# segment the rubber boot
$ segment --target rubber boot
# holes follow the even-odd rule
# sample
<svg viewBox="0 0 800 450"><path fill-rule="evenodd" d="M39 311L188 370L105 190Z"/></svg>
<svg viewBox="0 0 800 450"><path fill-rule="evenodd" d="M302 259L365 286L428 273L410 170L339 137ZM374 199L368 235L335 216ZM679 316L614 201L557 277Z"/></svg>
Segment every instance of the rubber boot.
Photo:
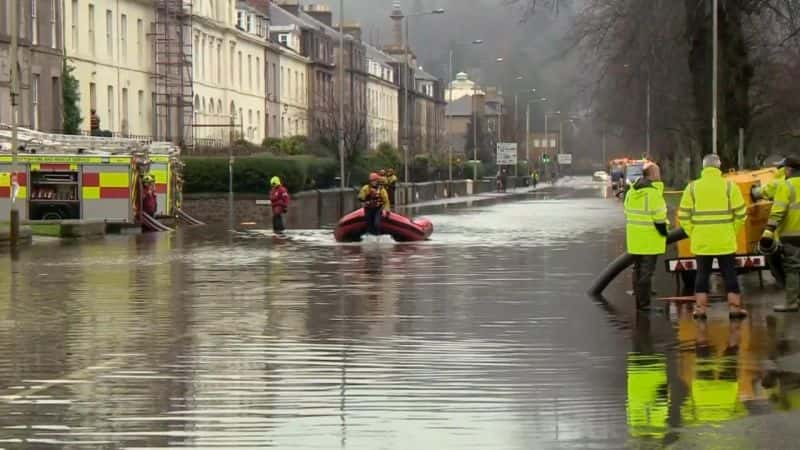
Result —
<svg viewBox="0 0 800 450"><path fill-rule="evenodd" d="M742 299L741 295L737 293L728 293L727 297L728 305L730 309L729 316L730 319L743 319L747 317L747 311L743 308Z"/></svg>
<svg viewBox="0 0 800 450"><path fill-rule="evenodd" d="M707 318L706 311L709 304L708 294L702 293L695 293L695 309L693 313L694 319L699 320L704 320Z"/></svg>

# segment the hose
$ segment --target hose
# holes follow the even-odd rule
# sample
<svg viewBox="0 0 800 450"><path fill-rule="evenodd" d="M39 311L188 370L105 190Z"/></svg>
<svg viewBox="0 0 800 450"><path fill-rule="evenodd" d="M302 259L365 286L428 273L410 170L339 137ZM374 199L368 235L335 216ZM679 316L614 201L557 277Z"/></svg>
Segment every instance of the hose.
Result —
<svg viewBox="0 0 800 450"><path fill-rule="evenodd" d="M593 283L588 292L589 295L595 297L600 296L607 286L621 273L633 264L635 256L628 253L623 253L612 262L600 275ZM689 238L681 227L672 231L668 234L667 241L668 245Z"/></svg>

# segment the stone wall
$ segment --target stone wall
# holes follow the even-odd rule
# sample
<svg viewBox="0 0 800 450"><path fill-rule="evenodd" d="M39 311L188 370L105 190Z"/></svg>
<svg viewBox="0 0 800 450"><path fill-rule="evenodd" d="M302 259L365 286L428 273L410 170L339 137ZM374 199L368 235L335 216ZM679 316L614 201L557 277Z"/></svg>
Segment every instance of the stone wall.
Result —
<svg viewBox="0 0 800 450"><path fill-rule="evenodd" d="M334 225L342 215L359 208L356 189L329 189L300 192L293 194L286 225L290 228L299 229L311 229ZM422 183L402 184L397 189L397 203L401 205L433 201L453 197L462 197L495 191L495 182L491 180L484 180L474 183L470 180L458 180L451 183L446 181ZM229 200L227 194L185 194L183 201L183 210L190 215L208 224L227 224L229 220ZM238 226L243 223L253 223L260 227L271 227L271 210L268 200L268 192L263 194L237 194L234 198L234 225ZM518 185L510 176L508 189Z"/></svg>

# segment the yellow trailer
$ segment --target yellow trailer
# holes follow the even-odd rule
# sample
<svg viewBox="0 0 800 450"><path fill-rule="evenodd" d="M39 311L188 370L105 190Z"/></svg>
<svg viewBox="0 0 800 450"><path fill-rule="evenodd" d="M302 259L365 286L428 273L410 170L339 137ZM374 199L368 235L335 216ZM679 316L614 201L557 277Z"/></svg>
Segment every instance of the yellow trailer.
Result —
<svg viewBox="0 0 800 450"><path fill-rule="evenodd" d="M724 175L726 179L733 181L740 190L745 201L747 209L747 218L745 227L741 230L738 236L737 257L737 266L740 273L757 272L761 278L761 271L769 268L768 259L757 252L757 245L766 226L772 205L772 201L764 199L755 199L752 193L754 189L771 183L776 178L777 168L767 168L758 170L746 171L733 171ZM686 239L677 243L677 258L666 259L666 268L668 272L676 274L676 281L682 278L686 287L693 286L697 262L691 251L691 239ZM677 223L678 210L673 222ZM715 271L717 267L716 260L714 266Z"/></svg>

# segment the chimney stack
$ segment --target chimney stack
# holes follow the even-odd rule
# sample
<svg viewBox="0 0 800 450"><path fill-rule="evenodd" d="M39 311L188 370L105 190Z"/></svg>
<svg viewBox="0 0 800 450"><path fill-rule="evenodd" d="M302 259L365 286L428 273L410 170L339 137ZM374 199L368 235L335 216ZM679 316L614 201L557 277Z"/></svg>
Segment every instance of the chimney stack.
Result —
<svg viewBox="0 0 800 450"><path fill-rule="evenodd" d="M351 35L356 41L360 42L362 39L362 30L359 24L348 24L344 23L343 30L346 35Z"/></svg>
<svg viewBox="0 0 800 450"><path fill-rule="evenodd" d="M295 16L299 16L300 9L299 0L277 0L277 5L291 14Z"/></svg>
<svg viewBox="0 0 800 450"><path fill-rule="evenodd" d="M328 5L318 4L311 4L303 8L304 12L305 12L317 20L330 27L332 27L332 13L331 9Z"/></svg>
<svg viewBox="0 0 800 450"><path fill-rule="evenodd" d="M398 49L403 48L402 21L404 17L399 0L395 0L393 4L393 8L392 13L390 17L393 22L393 29L394 41L393 45Z"/></svg>

